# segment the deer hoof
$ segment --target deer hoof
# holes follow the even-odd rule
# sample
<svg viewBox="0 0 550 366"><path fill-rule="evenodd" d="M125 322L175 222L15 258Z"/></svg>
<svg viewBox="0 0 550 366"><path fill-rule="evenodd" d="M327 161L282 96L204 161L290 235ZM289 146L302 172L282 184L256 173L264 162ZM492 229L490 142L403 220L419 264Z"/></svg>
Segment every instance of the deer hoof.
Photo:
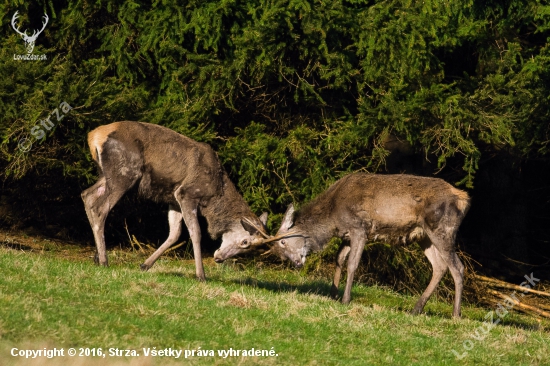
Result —
<svg viewBox="0 0 550 366"><path fill-rule="evenodd" d="M140 269L143 271L148 271L149 268L150 270L151 266L145 264L145 263L140 265Z"/></svg>
<svg viewBox="0 0 550 366"><path fill-rule="evenodd" d="M99 266L100 265L106 267L108 267L108 261L106 261L103 263L100 261L98 253L97 252L94 256L94 263Z"/></svg>

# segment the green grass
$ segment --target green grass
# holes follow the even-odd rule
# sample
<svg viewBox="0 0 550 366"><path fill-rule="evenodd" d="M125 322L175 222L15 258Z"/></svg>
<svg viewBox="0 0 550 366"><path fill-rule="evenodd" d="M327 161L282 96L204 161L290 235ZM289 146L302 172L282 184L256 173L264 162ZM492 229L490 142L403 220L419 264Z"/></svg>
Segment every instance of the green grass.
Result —
<svg viewBox="0 0 550 366"><path fill-rule="evenodd" d="M464 352L463 345L480 326L489 309L464 306L462 320L451 319L452 305L431 300L426 307L426 315L414 316L408 314L417 298L397 294L383 287L354 285L351 305L345 306L328 298L330 279L312 276L305 277L293 270L255 265L215 265L210 258L206 263L207 283L195 281L193 262L162 257L148 273L141 272L138 265L145 257L134 252L109 251L111 268L96 267L90 257L90 251L45 243L41 250L25 251L0 246L0 365L63 365L67 364L88 365L120 363L138 365L193 364L300 364L403 365L550 365L550 338L547 324L526 316L510 313L480 341L473 340L473 348L459 361L451 351ZM142 347L171 348L181 350L214 350L217 356L195 357L184 359L163 358L85 357L42 359L32 361L10 356L12 347L28 349L80 347L134 349L142 355ZM216 350L241 349L269 350L273 347L278 357L219 357Z"/></svg>

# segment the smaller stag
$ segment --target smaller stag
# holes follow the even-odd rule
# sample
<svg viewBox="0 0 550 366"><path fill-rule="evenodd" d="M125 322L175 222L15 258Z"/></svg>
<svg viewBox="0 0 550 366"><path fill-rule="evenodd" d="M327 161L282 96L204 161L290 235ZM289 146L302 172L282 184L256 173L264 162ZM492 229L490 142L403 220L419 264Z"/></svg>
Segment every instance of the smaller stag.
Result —
<svg viewBox="0 0 550 366"><path fill-rule="evenodd" d="M108 266L104 234L105 222L108 214L122 196L137 183L140 196L169 204L168 218L170 229L169 237L141 266L141 270L148 270L163 252L176 242L180 236L182 219L187 227L193 246L197 279L205 281L201 252L201 233L198 220L199 213L207 219L208 231L212 238L222 237L222 247L236 248L229 251L233 255L246 251L269 236L265 233L266 212L258 220L230 180L221 165L216 154L209 145L195 141L164 127L147 123L124 121L98 127L89 133L88 142L93 160L98 164L100 174L99 181L81 193L89 221L92 227L97 248L96 263Z"/></svg>
<svg viewBox="0 0 550 366"><path fill-rule="evenodd" d="M360 173L354 173L342 178L295 214L293 206L289 206L277 235L264 241L277 241L273 248L274 252L278 252L293 262L298 267L303 266L307 255L312 251L321 251L331 237L339 237L345 240L337 255L335 272L331 293L333 298L337 297L342 268L348 255L347 280L342 302L349 304L354 273L358 266L366 242L380 241L406 244L415 241L419 243L433 268L432 279L412 311L417 314L421 312L448 268L454 280L455 286L455 295L453 316L459 317L463 287L463 275L464 267L455 251L455 240L458 229L469 207L469 198L467 193L455 188L441 179L404 175L379 175Z"/></svg>
<svg viewBox="0 0 550 366"><path fill-rule="evenodd" d="M12 18L11 24L14 30L23 38L28 55L33 51L37 37L42 33L49 21L49 17L45 13L43 17L44 20L42 29L38 31L34 30L32 35L30 36L25 33L28 31L23 32L19 31L19 27L17 27L16 22L18 15L18 11L16 11Z"/></svg>

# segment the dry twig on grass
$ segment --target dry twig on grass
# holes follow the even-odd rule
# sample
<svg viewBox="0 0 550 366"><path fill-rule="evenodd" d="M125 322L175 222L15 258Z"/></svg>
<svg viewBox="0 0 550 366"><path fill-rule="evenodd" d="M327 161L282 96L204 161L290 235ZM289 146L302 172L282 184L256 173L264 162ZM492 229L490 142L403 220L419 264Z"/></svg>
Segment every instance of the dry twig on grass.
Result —
<svg viewBox="0 0 550 366"><path fill-rule="evenodd" d="M479 275L475 275L475 277L481 285L485 287L484 293L489 294L494 296L482 296L481 299L486 303L492 305L502 303L504 299L512 305L511 309L512 309L535 316L550 318L550 304L545 303L547 297L550 297L550 293L516 285L500 280ZM516 295L516 291L520 292L522 300L521 301L515 296L510 296L499 291L496 289L508 289L513 290Z"/></svg>

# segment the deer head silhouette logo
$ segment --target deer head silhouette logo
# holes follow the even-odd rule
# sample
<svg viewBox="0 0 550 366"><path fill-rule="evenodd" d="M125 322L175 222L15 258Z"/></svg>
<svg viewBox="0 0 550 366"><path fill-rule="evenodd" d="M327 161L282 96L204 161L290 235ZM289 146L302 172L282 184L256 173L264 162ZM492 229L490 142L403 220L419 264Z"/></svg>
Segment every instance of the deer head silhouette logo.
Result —
<svg viewBox="0 0 550 366"><path fill-rule="evenodd" d="M30 36L26 34L26 30L23 32L19 31L19 27L17 27L16 22L18 15L18 11L16 11L12 18L11 24L13 28L24 40L26 49L28 54L32 53L37 38L43 31L48 23L49 19L46 13L43 15L44 20L42 29L38 31L34 30L32 35Z"/></svg>

